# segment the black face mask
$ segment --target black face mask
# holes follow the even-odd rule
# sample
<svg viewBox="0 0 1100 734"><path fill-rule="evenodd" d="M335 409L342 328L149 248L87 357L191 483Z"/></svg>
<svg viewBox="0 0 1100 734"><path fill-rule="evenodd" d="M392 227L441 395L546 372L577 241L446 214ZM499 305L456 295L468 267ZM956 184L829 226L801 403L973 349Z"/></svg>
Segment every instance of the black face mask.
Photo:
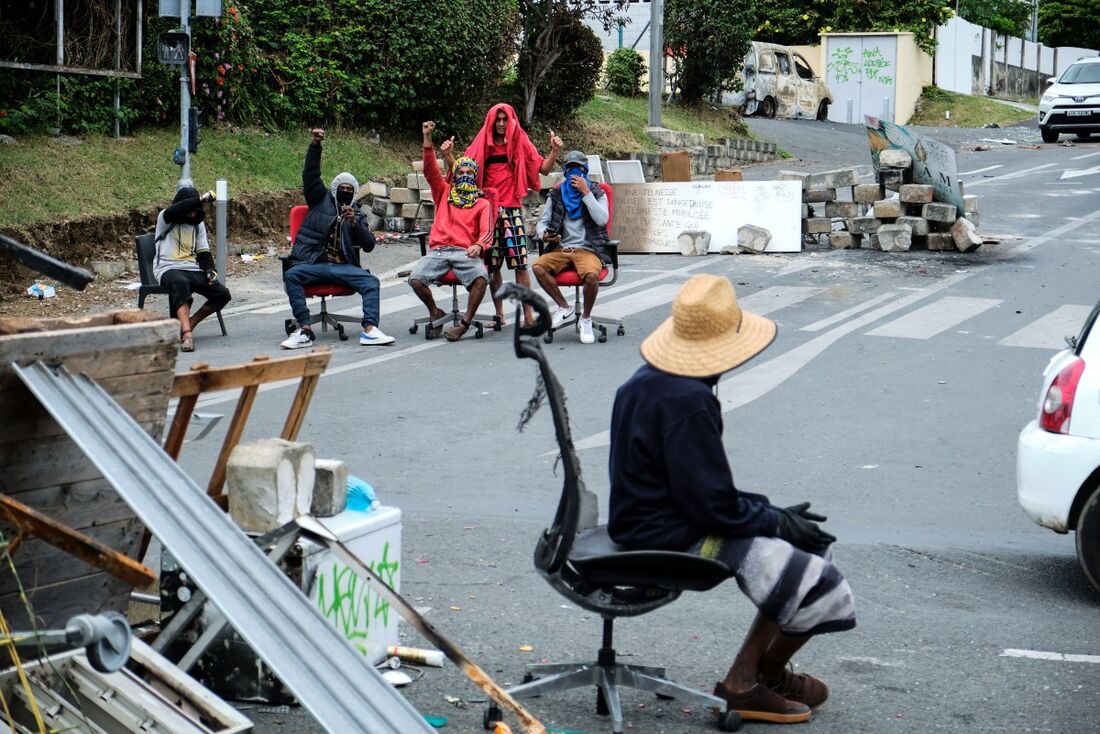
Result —
<svg viewBox="0 0 1100 734"><path fill-rule="evenodd" d="M348 191L337 190L336 195L336 201L339 206L347 206L352 203L354 192Z"/></svg>

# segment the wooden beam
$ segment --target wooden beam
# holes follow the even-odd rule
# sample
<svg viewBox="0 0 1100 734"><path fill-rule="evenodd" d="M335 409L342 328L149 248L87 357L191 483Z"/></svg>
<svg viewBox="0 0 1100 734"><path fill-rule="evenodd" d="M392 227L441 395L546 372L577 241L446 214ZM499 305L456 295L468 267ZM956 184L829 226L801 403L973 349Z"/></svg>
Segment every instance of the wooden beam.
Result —
<svg viewBox="0 0 1100 734"><path fill-rule="evenodd" d="M144 587L156 581L156 573L140 563L73 529L5 495L0 495L0 517L15 526L22 532L30 533L89 564L135 586Z"/></svg>
<svg viewBox="0 0 1100 734"><path fill-rule="evenodd" d="M208 495L215 496L220 495L225 481L227 461L232 451L239 442L256 396L258 389L257 385L250 385L243 388L217 460L208 485Z"/></svg>
<svg viewBox="0 0 1100 734"><path fill-rule="evenodd" d="M318 348L307 354L272 360L265 357L251 363L218 368L193 369L176 375L171 392L173 398L245 387L320 374L324 372L331 358L331 352L326 348Z"/></svg>

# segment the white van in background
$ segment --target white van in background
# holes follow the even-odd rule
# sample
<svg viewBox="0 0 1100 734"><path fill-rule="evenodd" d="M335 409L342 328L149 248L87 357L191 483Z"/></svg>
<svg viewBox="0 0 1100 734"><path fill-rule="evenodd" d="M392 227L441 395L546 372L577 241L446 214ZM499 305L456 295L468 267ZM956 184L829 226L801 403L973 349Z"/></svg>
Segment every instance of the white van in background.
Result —
<svg viewBox="0 0 1100 734"><path fill-rule="evenodd" d="M824 80L815 74L808 61L800 54L785 46L755 41L745 59L743 69L738 75L744 85L741 91L724 95L723 102L728 105L738 107L744 115L756 115L764 117L802 118L822 120L828 119L828 107L832 102L832 94Z"/></svg>

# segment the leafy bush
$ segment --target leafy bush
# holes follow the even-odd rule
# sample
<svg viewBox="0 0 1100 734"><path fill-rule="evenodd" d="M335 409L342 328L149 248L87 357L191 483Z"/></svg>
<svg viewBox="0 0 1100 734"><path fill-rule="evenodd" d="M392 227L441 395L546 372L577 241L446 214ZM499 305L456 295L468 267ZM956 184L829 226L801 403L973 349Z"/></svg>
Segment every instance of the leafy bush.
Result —
<svg viewBox="0 0 1100 734"><path fill-rule="evenodd" d="M751 45L752 3L734 3L727 0L667 0L665 7L665 40L674 61L676 83L684 100L692 103L713 96L729 86L742 66L744 58Z"/></svg>
<svg viewBox="0 0 1100 734"><path fill-rule="evenodd" d="M641 81L647 70L643 57L634 50L626 47L622 47L617 49L608 56L605 70L606 86L609 91L617 95L630 97L639 94L641 87Z"/></svg>
<svg viewBox="0 0 1100 734"><path fill-rule="evenodd" d="M563 53L550 67L537 91L535 102L535 115L551 121L559 121L572 117L579 108L594 97L596 86L599 80L603 63L602 43L592 30L580 20L574 20L563 34ZM519 76L523 77L523 60L521 56Z"/></svg>
<svg viewBox="0 0 1100 734"><path fill-rule="evenodd" d="M1066 46L1095 49L1100 48L1100 3L1095 0L1087 0L1083 2L1068 2L1064 0L1041 0L1038 10L1038 28L1039 40L1044 44L1050 46Z"/></svg>

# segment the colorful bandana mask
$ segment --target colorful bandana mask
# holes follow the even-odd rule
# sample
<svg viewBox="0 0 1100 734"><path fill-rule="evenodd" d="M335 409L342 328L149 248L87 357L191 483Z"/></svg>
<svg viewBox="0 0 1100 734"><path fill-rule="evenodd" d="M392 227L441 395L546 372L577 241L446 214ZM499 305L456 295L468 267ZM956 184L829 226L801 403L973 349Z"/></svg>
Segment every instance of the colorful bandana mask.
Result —
<svg viewBox="0 0 1100 734"><path fill-rule="evenodd" d="M476 183L477 162L472 158L464 156L458 159L454 165L452 172L456 172L460 167L470 167L476 172L472 175L454 175L449 198L451 204L460 208L471 208L482 194Z"/></svg>

